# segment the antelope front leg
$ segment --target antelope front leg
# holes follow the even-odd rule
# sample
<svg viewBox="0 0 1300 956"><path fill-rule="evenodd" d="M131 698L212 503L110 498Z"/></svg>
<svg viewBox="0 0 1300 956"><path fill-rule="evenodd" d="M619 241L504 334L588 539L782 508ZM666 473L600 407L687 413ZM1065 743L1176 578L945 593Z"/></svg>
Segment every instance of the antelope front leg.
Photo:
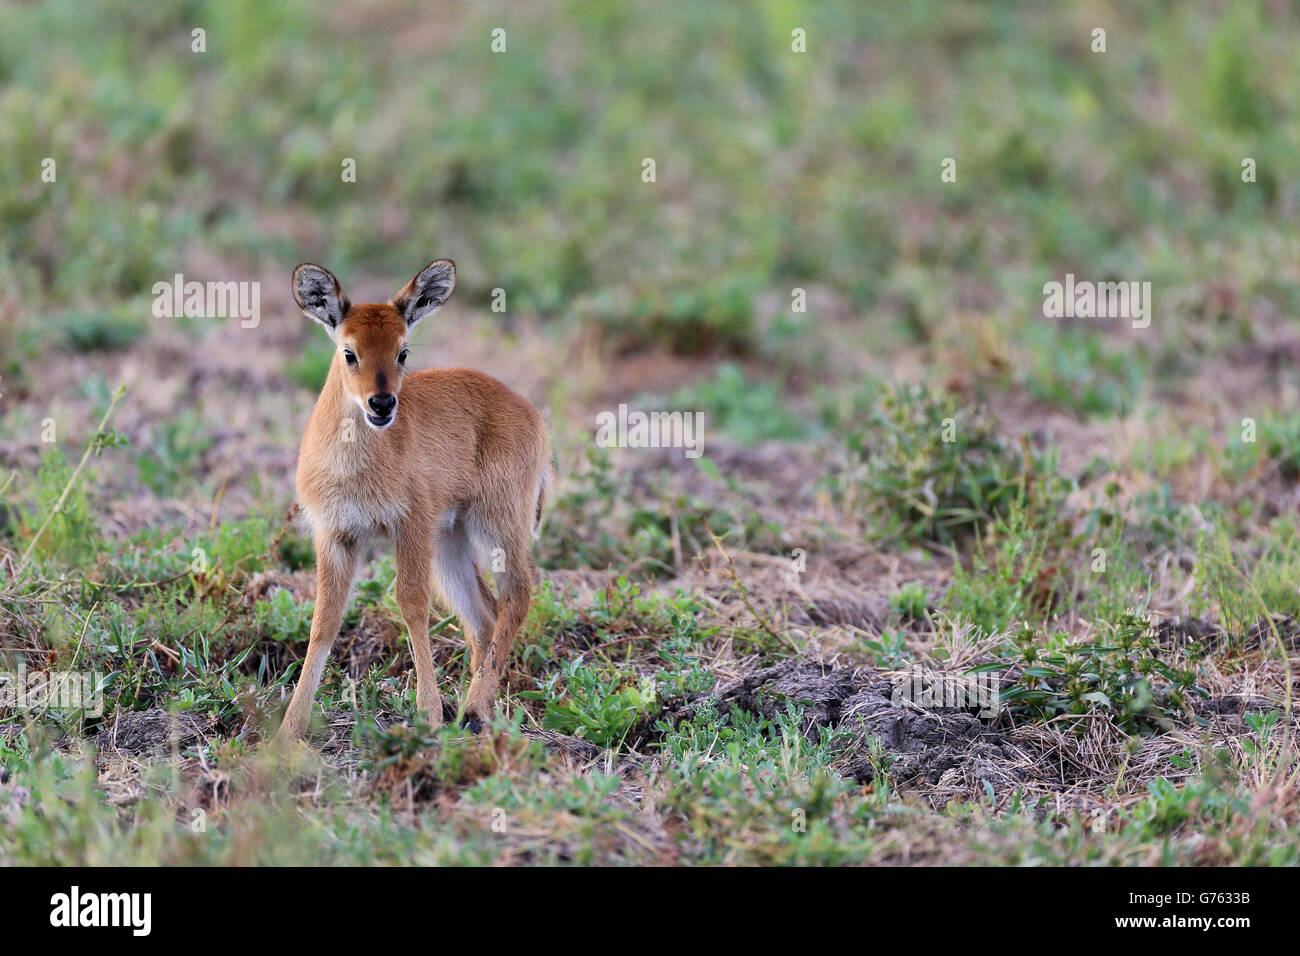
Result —
<svg viewBox="0 0 1300 956"><path fill-rule="evenodd" d="M417 681L417 708L426 715L431 727L437 729L443 722L441 697L436 681L428 632L431 596L432 550L433 529L405 529L398 536L396 551L396 598L410 637Z"/></svg>
<svg viewBox="0 0 1300 956"><path fill-rule="evenodd" d="M276 738L280 743L298 739L306 729L312 706L331 649L337 637L345 610L357 559L355 545L321 533L316 536L315 543L318 582L316 602L311 627L309 646L297 686Z"/></svg>

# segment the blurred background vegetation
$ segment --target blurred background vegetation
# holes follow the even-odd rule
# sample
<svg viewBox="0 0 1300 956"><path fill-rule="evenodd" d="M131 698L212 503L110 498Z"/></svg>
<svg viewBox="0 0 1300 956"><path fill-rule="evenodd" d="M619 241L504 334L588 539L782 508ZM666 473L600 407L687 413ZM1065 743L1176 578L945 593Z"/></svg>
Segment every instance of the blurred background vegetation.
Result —
<svg viewBox="0 0 1300 956"><path fill-rule="evenodd" d="M254 3L4 3L0 44L0 331L6 380L34 388L30 362L49 347L119 348L147 333L149 286L181 270L277 276L301 258L322 259L342 274L403 275L435 252L461 262L459 294L482 310L495 286L509 291L510 314L583 325L614 347L781 357L797 342L855 346L867 357L922 342L933 357L962 358L961 369L1082 415L1127 413L1143 392L1256 335L1258 321L1287 314L1297 302L1296 187L1288 175L1297 154L1295 16L1285 3L946 3L547 4ZM1151 280L1158 296L1152 334L1128 337L1109 327L1064 327L1041 318L1041 284L1069 271L1085 277ZM791 288L824 289L804 315L788 310ZM58 184L40 182L40 161L58 160ZM957 182L940 183L940 160L957 159ZM1258 160L1258 182L1241 184L1244 156ZM490 51L490 29L506 28L507 53ZM657 184L640 182L642 158L657 160ZM357 160L357 183L339 181L342 158ZM1107 29L1107 52L1090 52L1092 28ZM190 52L193 27L206 29L207 53ZM792 28L806 30L808 53L791 52Z"/></svg>

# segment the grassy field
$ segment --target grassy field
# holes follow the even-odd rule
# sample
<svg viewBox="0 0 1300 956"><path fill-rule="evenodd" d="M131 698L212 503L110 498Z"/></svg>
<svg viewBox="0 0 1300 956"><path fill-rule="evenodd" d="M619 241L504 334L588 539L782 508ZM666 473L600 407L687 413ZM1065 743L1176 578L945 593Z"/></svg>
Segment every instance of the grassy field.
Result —
<svg viewBox="0 0 1300 956"><path fill-rule="evenodd" d="M1300 243L1296 238L1300 18L1286 4L1165 2L817 4L362 3L0 3L0 671L93 673L104 679L103 710L0 700L0 863L1300 864L1300 785L1292 679L1300 638L1300 332ZM421 726L389 547L370 551L318 700L310 748L286 761L266 752L305 651L316 589L310 540L291 512L297 443L332 356L332 343L293 306L288 276L301 260L327 264L357 301L384 301L422 265L444 255L458 262L456 295L414 335L411 367L468 365L496 375L546 411L559 481L536 551L543 578L509 666L499 713L482 735ZM704 412L703 454L598 445L596 416L619 407ZM156 317L153 288L175 277L260 284L260 317ZM1046 317L1044 284L1084 281L1150 283L1149 320ZM434 613L434 659L450 705L464 695L468 657L456 617ZM992 691L995 714L941 693L974 682Z"/></svg>

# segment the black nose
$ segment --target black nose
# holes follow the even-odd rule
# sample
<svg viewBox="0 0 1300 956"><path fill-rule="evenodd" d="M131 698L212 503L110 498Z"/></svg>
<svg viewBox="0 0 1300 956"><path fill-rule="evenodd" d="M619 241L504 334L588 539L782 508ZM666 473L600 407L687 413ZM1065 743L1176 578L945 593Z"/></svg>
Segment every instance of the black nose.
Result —
<svg viewBox="0 0 1300 956"><path fill-rule="evenodd" d="M388 393L380 393L370 397L368 401L369 405L376 415L386 417L391 414L397 402L396 396Z"/></svg>

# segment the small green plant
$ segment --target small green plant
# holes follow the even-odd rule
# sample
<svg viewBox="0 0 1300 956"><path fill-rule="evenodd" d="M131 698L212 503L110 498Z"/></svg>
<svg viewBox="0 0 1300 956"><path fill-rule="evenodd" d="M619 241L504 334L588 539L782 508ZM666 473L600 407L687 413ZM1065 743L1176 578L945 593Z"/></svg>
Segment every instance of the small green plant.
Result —
<svg viewBox="0 0 1300 956"><path fill-rule="evenodd" d="M922 620L929 614L929 599L925 587L919 582L907 582L889 598L891 609L904 620L915 621Z"/></svg>
<svg viewBox="0 0 1300 956"><path fill-rule="evenodd" d="M1055 545L1058 528L1054 513L1033 512L1022 495L1012 503L1007 514L997 518L988 533L979 543L971 559L971 568L956 566L944 602L951 615L974 625L981 633L990 634L1002 631L1014 622L1034 619L1046 613L1055 596L1059 569L1049 561L1048 548Z"/></svg>
<svg viewBox="0 0 1300 956"><path fill-rule="evenodd" d="M653 681L608 668L589 665L580 656L565 664L560 673L551 675L542 685L543 691L520 695L547 700L543 726L547 729L580 737L602 746L613 748L620 745L634 726L653 711L658 699Z"/></svg>
<svg viewBox="0 0 1300 956"><path fill-rule="evenodd" d="M49 515L47 531L39 543L39 553L78 562L96 551L97 529L91 513L88 498L82 488L72 485L60 504L60 497L69 486L73 469L59 449L53 447L44 453L37 475L35 507L27 520L33 525L41 515Z"/></svg>
<svg viewBox="0 0 1300 956"><path fill-rule="evenodd" d="M1244 715L1246 724L1255 735L1256 739L1247 737L1242 739L1242 749L1247 760L1265 773L1270 773L1280 753L1274 742L1274 733L1279 721L1279 714L1276 710L1265 713L1250 712Z"/></svg>
<svg viewBox="0 0 1300 956"><path fill-rule="evenodd" d="M192 409L186 409L176 416L160 420L152 429L147 443L137 450L136 463L140 479L157 494L170 494L179 487L190 487L195 483L202 455L212 444L212 437L205 431L203 417Z"/></svg>
<svg viewBox="0 0 1300 956"><path fill-rule="evenodd" d="M27 734L21 731L11 736L0 734L0 769L12 773L16 770L23 769L30 765L31 755L31 749Z"/></svg>
<svg viewBox="0 0 1300 956"><path fill-rule="evenodd" d="M1034 345L1031 364L1025 374L1025 388L1033 397L1069 410L1083 417L1124 415L1131 411L1143 380L1144 356L1139 349L1108 346L1109 337L1095 330L1043 330L1035 326L1030 338Z"/></svg>
<svg viewBox="0 0 1300 956"><path fill-rule="evenodd" d="M252 609L256 628L269 640L280 642L294 642L305 641L309 635L314 603L299 604L288 590L280 589L270 599L257 601Z"/></svg>
<svg viewBox="0 0 1300 956"><path fill-rule="evenodd" d="M1250 586L1242 586L1246 591L1254 590L1259 596L1259 612L1261 616L1278 615L1300 618L1300 527L1293 515L1285 514L1279 517L1269 532L1254 543L1256 556L1246 575Z"/></svg>
<svg viewBox="0 0 1300 956"><path fill-rule="evenodd" d="M269 541L269 521L260 517L251 517L243 520L224 523L217 528L211 539L211 556L229 573L250 573L258 569L257 562L266 552Z"/></svg>
<svg viewBox="0 0 1300 956"><path fill-rule="evenodd" d="M1239 434L1233 434L1225 450L1224 472L1226 476L1235 481L1240 481L1252 476L1267 477L1275 475L1288 482L1295 481L1300 475L1300 419L1293 415L1267 411L1255 423L1254 441L1243 441Z"/></svg>
<svg viewBox="0 0 1300 956"><path fill-rule="evenodd" d="M98 529L91 517L88 498L79 484L80 475L92 457L98 457L106 450L127 444L126 438L107 424L114 409L125 394L125 386L120 384L113 394L97 429L91 436L77 465L70 468L60 451L51 448L44 456L37 477L36 506L29 518L30 523L36 526L19 563L24 564L39 547L48 555L79 563L97 551ZM44 520L36 524L43 513Z"/></svg>
<svg viewBox="0 0 1300 956"><path fill-rule="evenodd" d="M568 604L575 597L558 588L553 581L543 580L535 591L533 601L518 642L516 655L517 665L527 673L538 674L551 670L555 659L557 644L577 623L577 614Z"/></svg>
<svg viewBox="0 0 1300 956"><path fill-rule="evenodd" d="M583 309L597 322L607 341L616 349L629 351L641 348L659 348L681 355L695 355L718 352L742 355L755 350L756 340L753 320L754 299L761 285L756 277L741 275L720 277L701 276L679 282L656 282L634 289L629 302L615 306L598 298Z"/></svg>
<svg viewBox="0 0 1300 956"><path fill-rule="evenodd" d="M1227 531L1220 527L1202 529L1197 538L1193 576L1195 583L1191 604L1192 608L1202 613L1214 609L1224 633L1234 642L1243 638L1266 611L1249 581L1238 568Z"/></svg>
<svg viewBox="0 0 1300 956"><path fill-rule="evenodd" d="M543 566L555 566L560 563L602 567L618 553L619 542L607 528L607 521L619 497L617 485L614 480L612 458L608 449L591 444L585 448L586 468L578 473L570 489L558 498L542 529L541 555Z"/></svg>
<svg viewBox="0 0 1300 956"><path fill-rule="evenodd" d="M656 674L656 682L660 695L667 698L688 696L709 690L715 682L714 675L695 651L702 636L696 615L673 606L668 612L672 633L659 645L658 653L666 665Z"/></svg>
<svg viewBox="0 0 1300 956"><path fill-rule="evenodd" d="M124 349L130 346L145 334L148 327L142 316L147 313L142 306L120 306L112 308L65 313L56 319L55 326L61 335L66 346L77 352L112 351Z"/></svg>
<svg viewBox="0 0 1300 956"><path fill-rule="evenodd" d="M1252 54L1255 38L1259 33L1258 16L1249 5L1245 5L1219 20L1211 35L1206 61L1205 81L1210 114L1222 126L1236 132L1265 129L1271 121L1274 111L1271 94L1260 73L1256 57Z"/></svg>
<svg viewBox="0 0 1300 956"><path fill-rule="evenodd" d="M1197 643L1187 645L1187 666L1176 666L1159 643L1148 618L1127 612L1112 624L1109 643L1078 643L1059 633L1041 642L1035 628L1023 626L1010 637L1009 653L1015 657L1018 669L1011 685L1002 687L1000 702L1016 714L1042 720L1063 714L1081 716L1098 707L1107 711L1120 729L1127 733L1153 733L1172 729L1190 710L1190 695L1209 696L1197 683L1196 664L1201 652ZM976 670L1006 670L1006 663L984 665Z"/></svg>
<svg viewBox="0 0 1300 956"><path fill-rule="evenodd" d="M709 429L724 432L743 446L766 440L791 440L809 437L810 426L792 414L790 403L775 384L769 381L749 379L739 365L733 362L726 362L719 366L713 378L700 381L677 391L672 398L672 408L704 411Z"/></svg>
<svg viewBox="0 0 1300 956"><path fill-rule="evenodd" d="M907 385L886 389L867 424L847 437L850 470L835 481L842 500L867 514L882 538L951 544L1007 511L1022 485L1032 484L1040 495L1058 497L1064 484L1054 475L1055 463L1051 456L1008 445L998 434L995 419L978 405L962 405L954 394Z"/></svg>
<svg viewBox="0 0 1300 956"><path fill-rule="evenodd" d="M903 667L913 661L913 655L908 645L905 631L893 631L885 630L875 639L864 638L860 642L864 650L870 654L872 660L878 667L890 669Z"/></svg>

